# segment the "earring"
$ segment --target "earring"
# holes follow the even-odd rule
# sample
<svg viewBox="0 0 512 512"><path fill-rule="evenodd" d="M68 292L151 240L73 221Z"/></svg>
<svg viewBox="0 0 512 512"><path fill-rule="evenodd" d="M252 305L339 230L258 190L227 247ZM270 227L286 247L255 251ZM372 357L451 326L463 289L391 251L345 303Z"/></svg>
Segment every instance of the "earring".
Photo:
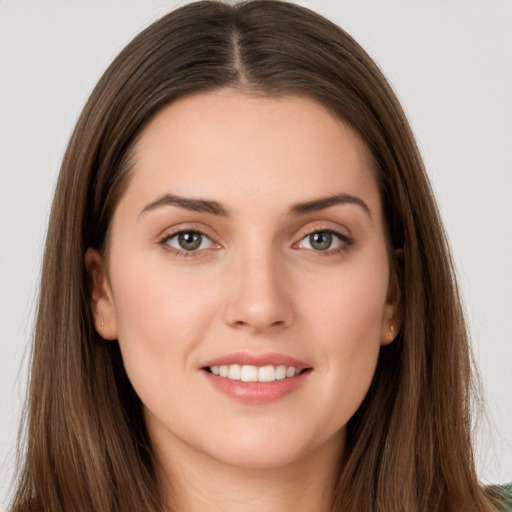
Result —
<svg viewBox="0 0 512 512"><path fill-rule="evenodd" d="M394 338L394 326L392 323L390 326L390 339L393 340Z"/></svg>
<svg viewBox="0 0 512 512"><path fill-rule="evenodd" d="M104 327L104 320L102 315L101 318L101 327Z"/></svg>

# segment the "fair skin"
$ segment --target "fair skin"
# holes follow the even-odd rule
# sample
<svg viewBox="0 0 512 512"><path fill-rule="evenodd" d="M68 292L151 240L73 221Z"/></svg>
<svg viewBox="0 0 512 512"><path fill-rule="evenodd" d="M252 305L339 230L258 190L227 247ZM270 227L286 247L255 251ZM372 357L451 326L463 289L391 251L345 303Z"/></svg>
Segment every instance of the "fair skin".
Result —
<svg viewBox="0 0 512 512"><path fill-rule="evenodd" d="M345 440L346 425L361 403L372 380L380 347L391 342L399 327L399 293L391 283L385 231L379 195L367 150L354 132L313 101L299 97L259 98L227 90L182 98L159 112L144 130L135 148L131 180L114 213L106 257L91 249L86 254L86 265L94 280L93 301L97 330L105 340L118 339L128 375L143 404L146 423L161 467L161 482L173 482L166 495L179 511L306 511L326 509L333 489L333 477ZM236 372L245 365L252 372L268 382L242 382Z"/></svg>

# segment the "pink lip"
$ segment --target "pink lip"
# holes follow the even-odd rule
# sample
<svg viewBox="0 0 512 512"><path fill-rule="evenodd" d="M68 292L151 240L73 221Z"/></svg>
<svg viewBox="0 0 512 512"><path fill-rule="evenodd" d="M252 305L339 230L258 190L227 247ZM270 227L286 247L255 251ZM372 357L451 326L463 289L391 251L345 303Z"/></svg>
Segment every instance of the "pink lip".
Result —
<svg viewBox="0 0 512 512"><path fill-rule="evenodd" d="M311 371L306 371L293 377L266 383L252 382L244 382L218 376L216 376L205 370L202 372L214 388L221 393L242 403L255 405L262 404L267 404L278 400L298 389L310 375Z"/></svg>
<svg viewBox="0 0 512 512"><path fill-rule="evenodd" d="M266 404L274 402L295 391L302 386L311 373L311 366L291 357L276 353L258 354L252 354L244 352L239 352L220 357L209 361L201 367L202 372L214 389L225 395L242 403L251 405ZM244 382L214 375L206 369L211 366L231 365L233 364L260 366L271 365L277 366L282 365L291 366L305 371L293 377L266 383L252 382Z"/></svg>
<svg viewBox="0 0 512 512"><path fill-rule="evenodd" d="M203 368L214 366L229 365L233 364L259 366L273 365L276 366L281 365L292 366L301 370L311 368L311 366L292 357L283 354L275 353L256 354L245 352L238 352L236 353L228 354L209 361L202 365Z"/></svg>

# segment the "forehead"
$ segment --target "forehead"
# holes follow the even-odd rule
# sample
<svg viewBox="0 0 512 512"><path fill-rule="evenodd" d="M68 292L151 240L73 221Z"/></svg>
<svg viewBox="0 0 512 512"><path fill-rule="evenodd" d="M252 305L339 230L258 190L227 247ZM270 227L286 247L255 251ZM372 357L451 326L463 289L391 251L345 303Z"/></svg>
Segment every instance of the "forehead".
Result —
<svg viewBox="0 0 512 512"><path fill-rule="evenodd" d="M180 195L211 198L242 206L248 198L260 199L259 205L267 207L288 199L292 202L339 193L365 194L368 201L376 208L379 200L370 154L365 145L351 128L314 101L300 96L284 96L276 98L250 96L229 90L198 94L178 100L161 110L143 130L134 148L132 175L129 190L148 201L158 194L170 192Z"/></svg>

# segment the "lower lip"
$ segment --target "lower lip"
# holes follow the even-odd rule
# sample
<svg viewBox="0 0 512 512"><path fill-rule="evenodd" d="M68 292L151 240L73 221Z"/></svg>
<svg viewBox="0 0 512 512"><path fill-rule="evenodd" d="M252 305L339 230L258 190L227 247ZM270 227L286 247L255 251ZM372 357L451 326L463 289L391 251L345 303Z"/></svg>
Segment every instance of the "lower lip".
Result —
<svg viewBox="0 0 512 512"><path fill-rule="evenodd" d="M206 370L202 370L206 377L215 389L223 394L240 402L248 404L265 404L274 402L295 391L300 388L309 375L311 371L307 370L293 377L271 382L244 382L214 375Z"/></svg>

